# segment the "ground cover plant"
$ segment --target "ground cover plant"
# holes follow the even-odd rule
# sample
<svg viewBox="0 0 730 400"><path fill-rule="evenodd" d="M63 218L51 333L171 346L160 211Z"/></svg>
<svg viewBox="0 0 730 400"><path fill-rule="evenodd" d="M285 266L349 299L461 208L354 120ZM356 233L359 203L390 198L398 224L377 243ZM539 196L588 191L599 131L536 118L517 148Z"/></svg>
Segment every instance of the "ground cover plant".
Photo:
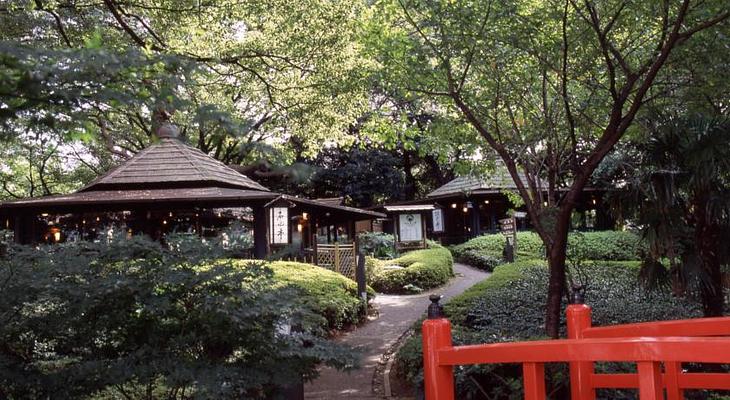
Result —
<svg viewBox="0 0 730 400"><path fill-rule="evenodd" d="M129 399L248 398L275 398L280 386L315 377L317 364L324 363L339 368L351 368L356 360L352 350L326 340L322 327L325 319L306 301L302 302L303 291L278 279L276 268L281 271L299 267L284 265L272 268L262 263L249 263L243 269L233 260L210 260L211 253L184 246L179 252L141 238L103 243L85 243L34 248L9 247L7 256L0 258L0 383L0 398L125 398Z"/></svg>
<svg viewBox="0 0 730 400"><path fill-rule="evenodd" d="M453 275L453 257L447 248L436 246L427 249L411 251L396 259L384 261L372 259L368 260L368 269L371 275L370 283L376 291L384 293L414 293L444 285ZM395 265L395 269L388 268Z"/></svg>
<svg viewBox="0 0 730 400"><path fill-rule="evenodd" d="M295 288L299 293L298 302L313 311L318 315L326 318L326 328L330 330L340 330L359 323L366 314L367 304L357 295L357 283L338 273L309 264L294 262L277 261L267 265L272 271L277 286ZM247 268L251 265L255 265L259 262L252 260L235 260L234 265L240 268ZM374 298L375 294L374 290L368 286L368 299Z"/></svg>
<svg viewBox="0 0 730 400"><path fill-rule="evenodd" d="M567 253L569 262L579 260L595 260L622 261L639 260L643 251L643 247L639 236L633 232L625 231L599 231L595 232L574 232L570 234ZM507 239L502 234L492 234L480 236L450 248L457 261L490 271L504 262L502 254ZM541 240L535 232L517 232L516 260L544 259L545 251Z"/></svg>
<svg viewBox="0 0 730 400"><path fill-rule="evenodd" d="M491 277L474 286L461 295L454 298L445 305L445 313L452 323L455 345L545 339L544 297L547 291L547 268L543 260L531 260L498 266ZM634 322L698 317L702 315L699 305L688 300L674 297L668 289L658 289L649 291L642 289L639 280L639 262L611 262L598 261L586 263L581 267L587 278L586 303L593 307L593 325L607 325ZM466 366L455 369L458 394L458 398L521 398L521 367L514 365L490 365L486 366ZM398 368L413 384L419 384L422 378L420 323L415 326L415 336L407 341L397 355ZM550 388L554 398L567 397L567 370L564 365L554 364L549 366ZM608 392L599 394L601 398L632 398L625 393ZM565 335L564 307L561 313L561 335ZM600 366L606 371L614 370L620 366L608 364Z"/></svg>

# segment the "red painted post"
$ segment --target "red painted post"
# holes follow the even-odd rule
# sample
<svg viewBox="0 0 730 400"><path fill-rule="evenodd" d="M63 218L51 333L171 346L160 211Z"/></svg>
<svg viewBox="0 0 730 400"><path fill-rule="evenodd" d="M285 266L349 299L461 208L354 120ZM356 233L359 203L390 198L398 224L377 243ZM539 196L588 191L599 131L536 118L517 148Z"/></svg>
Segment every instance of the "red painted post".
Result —
<svg viewBox="0 0 730 400"><path fill-rule="evenodd" d="M540 363L523 363L524 398L526 400L545 400L546 398L545 378L544 369L544 364Z"/></svg>
<svg viewBox="0 0 730 400"><path fill-rule="evenodd" d="M592 385L591 379L594 372L594 367L592 362L579 362L569 362L570 373L571 397L574 400L595 400L595 391ZM567 316L567 333L569 339L582 339L584 330L591 327L592 323L591 316L591 308L583 303L582 293L577 292L573 294L573 304L568 305L566 312Z"/></svg>
<svg viewBox="0 0 730 400"><path fill-rule="evenodd" d="M425 400L454 400L455 391L454 386L453 368L450 366L443 366L439 365L438 354L439 350L452 347L451 330L450 322L444 318L441 311L441 307L438 303L440 296L431 294L430 299L432 302L428 309L428 318L422 323L422 337L424 364L424 374L425 396Z"/></svg>
<svg viewBox="0 0 730 400"><path fill-rule="evenodd" d="M679 381L680 374L682 373L682 362L664 362L666 383L667 396L667 400L680 400L684 399L684 391L680 388Z"/></svg>
<svg viewBox="0 0 730 400"><path fill-rule="evenodd" d="M639 381L639 400L664 400L660 362L646 361L643 362L638 362L637 366Z"/></svg>

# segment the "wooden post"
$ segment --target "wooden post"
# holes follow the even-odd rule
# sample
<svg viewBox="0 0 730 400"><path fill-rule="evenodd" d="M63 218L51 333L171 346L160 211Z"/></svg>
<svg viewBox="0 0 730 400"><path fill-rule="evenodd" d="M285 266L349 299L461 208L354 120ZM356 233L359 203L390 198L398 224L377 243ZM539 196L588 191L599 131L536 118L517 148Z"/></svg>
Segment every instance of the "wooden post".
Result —
<svg viewBox="0 0 730 400"><path fill-rule="evenodd" d="M334 254L334 268L335 272L340 273L341 273L340 258L340 254L339 243L335 241Z"/></svg>
<svg viewBox="0 0 730 400"><path fill-rule="evenodd" d="M473 206L471 216L470 226L471 230L471 237L478 237L481 229L480 224L480 211L478 202L474 201L472 202Z"/></svg>
<svg viewBox="0 0 730 400"><path fill-rule="evenodd" d="M318 244L316 238L315 239L313 242L313 264L315 265L319 265L318 248Z"/></svg>
<svg viewBox="0 0 730 400"><path fill-rule="evenodd" d="M366 280L365 255L361 253L356 252L357 265L356 270L356 279L358 290L358 294L366 303L367 301ZM367 306L364 308L367 309Z"/></svg>
<svg viewBox="0 0 730 400"><path fill-rule="evenodd" d="M592 362L569 362L570 374L571 398L583 400L595 400L595 391L591 385L591 377L594 371L594 367ZM567 317L567 333L569 339L582 339L584 330L591 327L592 323L591 318L591 308L584 304L569 304L566 311Z"/></svg>
<svg viewBox="0 0 730 400"><path fill-rule="evenodd" d="M517 218L513 216L512 218L513 222L514 229L512 233L513 237L513 251L516 256L517 252Z"/></svg>
<svg viewBox="0 0 730 400"><path fill-rule="evenodd" d="M421 247L425 249L426 247L427 249L427 231L426 227L427 223L427 216L425 212L421 212L421 224L422 238L422 242Z"/></svg>
<svg viewBox="0 0 730 400"><path fill-rule="evenodd" d="M254 258L259 259L265 259L268 254L268 221L266 209L262 206L253 207L254 225Z"/></svg>

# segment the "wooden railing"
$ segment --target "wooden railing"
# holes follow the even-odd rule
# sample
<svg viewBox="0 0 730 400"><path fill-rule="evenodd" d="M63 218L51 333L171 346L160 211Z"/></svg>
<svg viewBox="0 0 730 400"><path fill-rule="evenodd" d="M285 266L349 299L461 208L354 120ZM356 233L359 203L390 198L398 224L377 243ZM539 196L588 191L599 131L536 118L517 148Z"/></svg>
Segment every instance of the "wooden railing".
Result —
<svg viewBox="0 0 730 400"><path fill-rule="evenodd" d="M432 297L433 304L429 308L429 317L423 324L424 380L427 400L454 400L453 366L469 364L522 363L523 373L524 396L526 400L546 399L544 363L567 362L570 366L571 399L576 400L594 400L596 388L638 388L640 400L657 400L662 399L675 400L683 399L685 389L701 389L730 390L730 373L691 373L683 371L682 362L711 363L730 363L730 317L642 323L603 327L591 327L591 308L583 304L570 304L567 309L568 339L460 346L452 346L450 322L441 316L437 297ZM599 374L594 372L594 362L631 362L637 364L637 374Z"/></svg>

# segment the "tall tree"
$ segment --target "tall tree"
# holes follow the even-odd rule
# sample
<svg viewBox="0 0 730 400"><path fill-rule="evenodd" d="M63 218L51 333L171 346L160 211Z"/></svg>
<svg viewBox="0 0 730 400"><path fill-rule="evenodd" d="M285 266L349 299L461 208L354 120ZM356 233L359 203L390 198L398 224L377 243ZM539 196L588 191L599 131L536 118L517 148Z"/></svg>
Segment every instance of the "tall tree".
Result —
<svg viewBox="0 0 730 400"><path fill-rule="evenodd" d="M590 0L515 0L500 2L488 0L463 2L437 1L386 0L380 3L381 10L373 20L369 43L376 51L385 74L414 95L431 99L438 106L457 111L501 159L514 181L528 211L533 225L546 247L550 272L546 317L547 334L558 337L561 300L566 290L566 247L571 215L578 199L597 167L629 129L644 104L665 94L663 68L673 60L672 53L699 32L710 29L714 30L730 16L724 1L646 2L623 0L597 2Z"/></svg>
<svg viewBox="0 0 730 400"><path fill-rule="evenodd" d="M74 142L82 135L101 169L108 168L107 158L126 158L148 144L155 129L154 115L168 115L193 145L227 163L244 164L260 158L292 157L287 143L295 137L302 141L306 152L315 154L324 140L338 141L365 102L359 92L363 83L355 36L361 4L342 1L192 1L149 1L105 0L100 2L11 0L0 5L0 22L4 28L0 34L0 118L5 136L18 135L28 129L41 133L63 134L65 142Z"/></svg>

